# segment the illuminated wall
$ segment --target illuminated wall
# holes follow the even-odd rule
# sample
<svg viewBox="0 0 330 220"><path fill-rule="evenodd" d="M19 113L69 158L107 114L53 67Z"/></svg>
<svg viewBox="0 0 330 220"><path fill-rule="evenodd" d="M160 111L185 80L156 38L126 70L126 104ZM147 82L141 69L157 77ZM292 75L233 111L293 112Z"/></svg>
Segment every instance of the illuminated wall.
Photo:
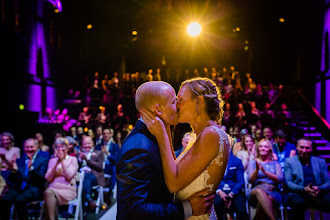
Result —
<svg viewBox="0 0 330 220"><path fill-rule="evenodd" d="M47 106L55 110L57 108L56 103L56 89L49 85L51 76L50 66L49 59L49 55L47 51L47 47L49 39L46 38L44 26L44 19L45 7L50 6L44 4L49 4L48 2L41 0L36 1L34 25L33 23L32 27L31 34L32 35L30 44L29 49L30 50L28 59L29 61L28 72L32 77L35 84L29 85L27 97L27 109L25 110L39 112L40 117ZM62 12L62 9L60 1L50 1L50 2Z"/></svg>
<svg viewBox="0 0 330 220"><path fill-rule="evenodd" d="M322 41L322 45L321 64L320 69L321 75L317 78L317 82L315 85L315 94L314 103L315 107L319 112L323 118L325 118L329 123L330 121L330 67L329 69L330 63L330 49L329 44L330 22L330 7L325 7L327 8L324 15L324 21ZM330 4L330 0L326 0L324 4L328 5Z"/></svg>

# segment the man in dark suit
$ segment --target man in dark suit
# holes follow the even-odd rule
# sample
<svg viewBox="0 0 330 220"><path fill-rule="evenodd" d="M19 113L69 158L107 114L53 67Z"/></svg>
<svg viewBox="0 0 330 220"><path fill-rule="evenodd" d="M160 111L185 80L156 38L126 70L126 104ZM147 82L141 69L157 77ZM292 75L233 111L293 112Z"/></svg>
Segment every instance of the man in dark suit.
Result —
<svg viewBox="0 0 330 220"><path fill-rule="evenodd" d="M46 181L44 177L47 170L48 163L49 157L43 152L39 150L37 140L31 138L24 141L24 153L22 157L18 159L12 164L10 164L11 173L9 174L9 178L7 182L10 189L1 200L0 205L0 219L5 220L10 219L10 209L13 203L18 214L18 219L28 219L27 207L27 203L43 199L43 193L45 186Z"/></svg>
<svg viewBox="0 0 330 220"><path fill-rule="evenodd" d="M195 215L205 214L209 209L213 201L214 195L206 197L201 196L207 194L207 189L195 194L185 201L175 203L173 194L169 193L164 179L163 172L159 150L156 139L148 130L144 122L140 119L133 130L125 140L119 152L118 162L116 167L118 188L117 193L117 220L130 219L144 220L161 219L183 219ZM177 123L176 95L174 89L167 83L159 81L153 81L142 84L137 90L135 103L137 109L143 108L148 109L157 114L165 123L173 125Z"/></svg>
<svg viewBox="0 0 330 220"><path fill-rule="evenodd" d="M291 207L292 211L290 215L290 219L304 219L306 209L311 207L323 211L329 212L330 208L330 180L327 167L325 160L317 157L311 156L312 148L312 141L306 138L298 139L297 148L298 155L285 159L285 170L284 174L285 178L285 182L288 192L286 200L287 205Z"/></svg>
<svg viewBox="0 0 330 220"><path fill-rule="evenodd" d="M105 167L104 171L105 173L110 175L110 187L111 191L114 188L116 180L116 163L118 156L119 149L119 145L115 143L113 138L114 132L114 130L109 128L104 128L102 133L103 139L101 143L101 144L96 146L96 150L100 150L104 153L105 159Z"/></svg>
<svg viewBox="0 0 330 220"><path fill-rule="evenodd" d="M82 143L81 150L78 156L78 160L80 167L79 171L82 172L84 171L85 173L83 184L83 192L85 201L87 201L89 205L90 211L94 211L96 205L92 199L91 196L92 187L96 185L105 186L104 169L103 171L104 156L102 152L94 149L94 142L90 136L86 136L82 139Z"/></svg>
<svg viewBox="0 0 330 220"><path fill-rule="evenodd" d="M214 205L215 209L218 219L222 219L224 212L224 208L227 207L236 213L239 220L248 220L249 218L245 208L245 196L242 190L244 186L244 169L241 160L233 155L231 151L230 156L226 170L225 175L218 188L216 192L216 196L214 201Z"/></svg>

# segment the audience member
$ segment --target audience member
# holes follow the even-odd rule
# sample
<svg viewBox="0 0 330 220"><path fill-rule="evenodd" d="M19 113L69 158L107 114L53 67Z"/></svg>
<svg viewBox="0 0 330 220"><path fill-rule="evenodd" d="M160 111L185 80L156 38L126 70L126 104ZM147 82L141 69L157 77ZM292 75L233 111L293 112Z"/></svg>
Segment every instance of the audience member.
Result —
<svg viewBox="0 0 330 220"><path fill-rule="evenodd" d="M234 156L236 156L237 152L241 150L242 150L242 145L241 141L243 136L247 134L248 134L248 130L245 128L244 128L240 130L239 134L238 139L237 138L232 148L232 153L233 151Z"/></svg>
<svg viewBox="0 0 330 220"><path fill-rule="evenodd" d="M78 143L77 142L74 138L70 136L66 136L65 138L68 142L68 150L67 154L70 156L74 156L75 157L77 156L77 152L78 152L77 148L76 148Z"/></svg>
<svg viewBox="0 0 330 220"><path fill-rule="evenodd" d="M183 152L185 150L189 142L192 138L192 133L190 132L186 132L188 133L185 133L182 139L181 144L182 146L176 151L175 152L176 157L178 157L182 151Z"/></svg>
<svg viewBox="0 0 330 220"><path fill-rule="evenodd" d="M80 124L88 124L91 117L92 116L89 112L89 108L87 107L83 107L83 111L79 114L78 120Z"/></svg>
<svg viewBox="0 0 330 220"><path fill-rule="evenodd" d="M105 186L105 181L103 167L104 160L104 156L102 152L94 149L94 143L91 137L85 135L82 139L82 144L80 152L78 154L78 160L80 167L79 172L85 172L85 175L83 183L83 195L84 200L89 204L90 211L95 211L96 205L91 196L92 187L96 185Z"/></svg>
<svg viewBox="0 0 330 220"><path fill-rule="evenodd" d="M20 158L20 150L19 148L14 146L14 137L11 133L7 132L3 132L5 133L0 134L1 147L0 148L0 155L2 163L1 164L1 176L6 180L7 180L10 173L10 167L17 161L15 160Z"/></svg>
<svg viewBox="0 0 330 220"><path fill-rule="evenodd" d="M95 146L100 145L102 141L103 138L102 133L103 128L102 125L97 125L96 128L96 134L94 140Z"/></svg>
<svg viewBox="0 0 330 220"><path fill-rule="evenodd" d="M312 156L311 155L313 149L311 140L304 138L300 138L297 143L297 149L298 155L290 157L285 160L285 183L287 187L288 194L287 195L287 205L292 208L290 216L290 219L304 219L306 209L311 208L317 209L328 213L330 209L330 180L327 165L324 159Z"/></svg>
<svg viewBox="0 0 330 220"><path fill-rule="evenodd" d="M282 129L280 129L275 132L275 140L273 145L274 153L276 154L278 162L279 162L282 168L283 173L284 171L284 169L285 159L289 157L296 155L296 147L294 144L287 142L286 137L286 135Z"/></svg>
<svg viewBox="0 0 330 220"><path fill-rule="evenodd" d="M257 128L255 134L255 138L254 138L256 146L257 146L260 140L264 138L263 133L263 129L261 128Z"/></svg>
<svg viewBox="0 0 330 220"><path fill-rule="evenodd" d="M16 161L10 169L11 171L9 175L7 183L9 187L9 190L0 201L0 219L9 219L11 207L14 203L17 214L18 219L28 219L27 204L30 202L43 199L43 193L45 185L45 174L47 170L47 166L49 158L46 154L39 149L37 140L31 138L24 141L24 152L23 156Z"/></svg>
<svg viewBox="0 0 330 220"><path fill-rule="evenodd" d="M273 149L272 145L269 140L261 139L257 147L257 157L254 161L250 162L247 172L249 178L249 182L252 183L252 187L249 197L250 202L252 206L256 207L256 219L266 219L267 216L270 220L275 220L275 215L273 206L276 205L278 206L282 201L281 195L278 189L278 185L283 179L283 175L282 170L280 165L277 161L273 160Z"/></svg>
<svg viewBox="0 0 330 220"><path fill-rule="evenodd" d="M38 142L38 145L40 150L45 152L49 152L49 146L44 144L44 138L42 134L38 132L38 133L35 134L35 137Z"/></svg>
<svg viewBox="0 0 330 220"><path fill-rule="evenodd" d="M101 150L104 154L105 165L104 172L107 174L111 175L110 180L110 187L111 191L114 188L116 180L116 163L118 156L119 150L119 146L115 143L113 138L114 132L114 130L109 128L104 128L103 131L103 140L101 144L96 146L95 150Z"/></svg>
<svg viewBox="0 0 330 220"><path fill-rule="evenodd" d="M101 112L99 113L98 114L96 118L97 122L102 125L104 125L106 123L107 119L109 116L110 115L106 114L106 107L101 106L100 108Z"/></svg>
<svg viewBox="0 0 330 220"><path fill-rule="evenodd" d="M264 127L263 130L263 134L264 138L270 141L272 145L274 142L274 135L273 131L271 127Z"/></svg>
<svg viewBox="0 0 330 220"><path fill-rule="evenodd" d="M70 127L69 132L70 136L78 143L80 142L79 138L77 134L77 128L75 126L71 126L73 127Z"/></svg>
<svg viewBox="0 0 330 220"><path fill-rule="evenodd" d="M44 195L45 209L46 219L52 220L56 219L57 206L60 205L67 204L67 202L76 198L76 177L78 166L77 158L73 156L68 155L69 147L69 143L67 139L63 138L58 138L54 144L55 148L55 152L54 157L50 159L48 163L48 168L45 177L49 184L48 188L45 190Z"/></svg>
<svg viewBox="0 0 330 220"><path fill-rule="evenodd" d="M243 191L244 183L244 174L243 176L244 171L243 166L241 160L234 156L231 151L225 174L217 190L216 191L216 195L214 201L214 206L218 219L223 219L224 209L225 207L228 208L236 213L238 219L243 220L248 220L249 218L245 208L245 195Z"/></svg>
<svg viewBox="0 0 330 220"><path fill-rule="evenodd" d="M236 157L240 159L241 159L244 169L245 170L246 170L249 164L249 162L255 160L256 156L256 147L253 139L251 135L249 134L245 134L242 138L241 144L242 146L241 150L237 152Z"/></svg>

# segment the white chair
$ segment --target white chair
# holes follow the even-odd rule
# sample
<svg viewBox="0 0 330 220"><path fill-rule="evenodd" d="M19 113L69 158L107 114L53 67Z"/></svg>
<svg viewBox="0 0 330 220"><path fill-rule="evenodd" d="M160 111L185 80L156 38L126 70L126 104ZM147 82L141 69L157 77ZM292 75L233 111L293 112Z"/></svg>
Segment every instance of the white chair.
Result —
<svg viewBox="0 0 330 220"><path fill-rule="evenodd" d="M248 176L245 171L244 174L244 186L246 201L246 210L249 215L250 215L250 211L248 199L248 196L250 192L252 185L249 183Z"/></svg>
<svg viewBox="0 0 330 220"><path fill-rule="evenodd" d="M80 173L80 176L78 189L76 205L75 216L75 220L83 220L83 215L82 192L83 184L85 173L84 171Z"/></svg>

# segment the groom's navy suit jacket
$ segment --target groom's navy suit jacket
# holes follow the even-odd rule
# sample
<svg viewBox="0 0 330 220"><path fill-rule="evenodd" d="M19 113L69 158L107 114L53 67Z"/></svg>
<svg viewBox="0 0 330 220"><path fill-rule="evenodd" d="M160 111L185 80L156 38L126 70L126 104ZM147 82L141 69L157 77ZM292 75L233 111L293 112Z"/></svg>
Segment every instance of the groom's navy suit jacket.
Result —
<svg viewBox="0 0 330 220"><path fill-rule="evenodd" d="M153 219L184 219L184 214L181 202L180 204L173 203L173 194L169 193L164 179L160 155L156 139L147 129L146 125L138 119L136 126L124 141L120 150L118 160L116 167L117 177L117 220L128 219Z"/></svg>

